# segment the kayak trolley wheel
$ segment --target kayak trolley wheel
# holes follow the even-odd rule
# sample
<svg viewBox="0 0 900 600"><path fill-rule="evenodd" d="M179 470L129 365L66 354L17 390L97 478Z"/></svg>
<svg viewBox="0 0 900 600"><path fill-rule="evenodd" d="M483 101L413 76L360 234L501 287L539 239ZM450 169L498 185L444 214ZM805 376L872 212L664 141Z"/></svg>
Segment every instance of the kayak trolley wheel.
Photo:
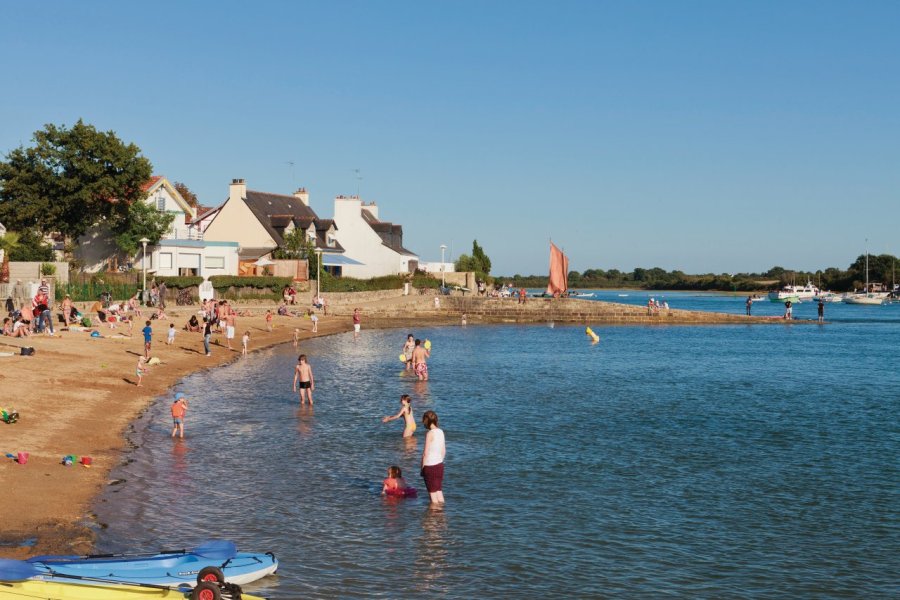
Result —
<svg viewBox="0 0 900 600"><path fill-rule="evenodd" d="M225 577L223 572L220 568L213 566L208 566L199 571L197 578L197 583L207 582L220 583L225 583Z"/></svg>
<svg viewBox="0 0 900 600"><path fill-rule="evenodd" d="M198 584L191 593L191 600L222 600L222 595L217 583L205 581Z"/></svg>

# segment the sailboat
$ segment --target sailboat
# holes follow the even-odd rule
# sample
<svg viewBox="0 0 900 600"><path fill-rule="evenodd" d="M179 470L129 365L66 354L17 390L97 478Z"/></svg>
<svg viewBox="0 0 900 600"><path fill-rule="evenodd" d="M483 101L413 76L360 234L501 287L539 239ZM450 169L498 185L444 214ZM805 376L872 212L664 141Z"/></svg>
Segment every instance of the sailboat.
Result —
<svg viewBox="0 0 900 600"><path fill-rule="evenodd" d="M869 288L869 273L868 250L866 247L866 279L865 292L858 294L849 295L843 300L846 304L869 305L881 305L886 301L887 293L879 293L871 292Z"/></svg>
<svg viewBox="0 0 900 600"><path fill-rule="evenodd" d="M550 267L548 284L545 295L554 297L558 297L566 293L568 289L568 257L550 241Z"/></svg>

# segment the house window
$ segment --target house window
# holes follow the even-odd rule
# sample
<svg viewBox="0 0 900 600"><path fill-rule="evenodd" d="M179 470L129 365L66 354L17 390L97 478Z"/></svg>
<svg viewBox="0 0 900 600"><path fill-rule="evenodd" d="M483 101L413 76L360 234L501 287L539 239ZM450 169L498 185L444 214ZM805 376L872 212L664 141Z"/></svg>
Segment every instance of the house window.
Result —
<svg viewBox="0 0 900 600"><path fill-rule="evenodd" d="M173 265L172 253L159 253L159 269L171 269Z"/></svg>
<svg viewBox="0 0 900 600"><path fill-rule="evenodd" d="M156 209L161 212L165 212L165 198L161 193L157 195L156 202Z"/></svg>
<svg viewBox="0 0 900 600"><path fill-rule="evenodd" d="M209 269L225 269L225 256L207 256L205 259L205 267Z"/></svg>
<svg viewBox="0 0 900 600"><path fill-rule="evenodd" d="M329 235L327 237L327 244L330 248L335 246L335 239L333 236Z"/></svg>

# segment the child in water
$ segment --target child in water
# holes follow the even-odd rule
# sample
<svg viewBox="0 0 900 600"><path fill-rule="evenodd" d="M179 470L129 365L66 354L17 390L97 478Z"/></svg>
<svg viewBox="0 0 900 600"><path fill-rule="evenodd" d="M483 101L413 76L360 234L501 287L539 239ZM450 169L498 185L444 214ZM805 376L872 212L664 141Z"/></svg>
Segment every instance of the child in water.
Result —
<svg viewBox="0 0 900 600"><path fill-rule="evenodd" d="M412 437L416 429L416 425L411 408L411 400L409 395L405 394L400 397L400 400L402 408L396 415L383 417L382 422L384 423L404 417L405 421L405 428L403 434L404 438Z"/></svg>
<svg viewBox="0 0 900 600"><path fill-rule="evenodd" d="M403 479L401 469L397 466L390 466L387 471L388 477L383 480L383 485L382 494L391 495L405 495L408 486L407 482Z"/></svg>

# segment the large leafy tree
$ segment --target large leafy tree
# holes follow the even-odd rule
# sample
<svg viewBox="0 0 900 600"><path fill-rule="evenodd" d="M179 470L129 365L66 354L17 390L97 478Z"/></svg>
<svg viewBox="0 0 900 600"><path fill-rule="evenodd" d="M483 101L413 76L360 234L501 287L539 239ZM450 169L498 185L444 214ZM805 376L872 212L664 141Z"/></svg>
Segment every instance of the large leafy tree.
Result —
<svg viewBox="0 0 900 600"><path fill-rule="evenodd" d="M18 236L18 244L10 251L10 261L17 261L49 262L55 259L54 251L51 245L46 242L41 234L33 229L27 229L20 232Z"/></svg>
<svg viewBox="0 0 900 600"><path fill-rule="evenodd" d="M43 233L60 232L70 237L78 237L94 225L104 221L114 224L128 216L129 206L144 196L142 185L151 177L152 167L136 145L123 143L112 131L102 132L80 120L71 128L49 124L34 134L34 146L21 146L11 151L0 165L0 220L13 229L22 230L35 228Z"/></svg>
<svg viewBox="0 0 900 600"><path fill-rule="evenodd" d="M138 201L130 204L126 217L117 221L112 229L116 246L127 256L134 256L141 247L141 238L148 238L150 245L158 242L171 226L175 217L175 213L168 213L159 211L142 201Z"/></svg>
<svg viewBox="0 0 900 600"><path fill-rule="evenodd" d="M478 276L485 277L490 274L491 266L491 262L488 256L484 252L483 248L478 244L477 240L473 240L472 255L461 254L458 258L455 264L455 270L462 272L467 272L472 271L480 275Z"/></svg>
<svg viewBox="0 0 900 600"><path fill-rule="evenodd" d="M8 230L4 235L0 236L0 253L2 253L2 264L0 264L0 283L8 283L10 274L9 271L10 253L14 251L18 247L19 239L19 234Z"/></svg>

